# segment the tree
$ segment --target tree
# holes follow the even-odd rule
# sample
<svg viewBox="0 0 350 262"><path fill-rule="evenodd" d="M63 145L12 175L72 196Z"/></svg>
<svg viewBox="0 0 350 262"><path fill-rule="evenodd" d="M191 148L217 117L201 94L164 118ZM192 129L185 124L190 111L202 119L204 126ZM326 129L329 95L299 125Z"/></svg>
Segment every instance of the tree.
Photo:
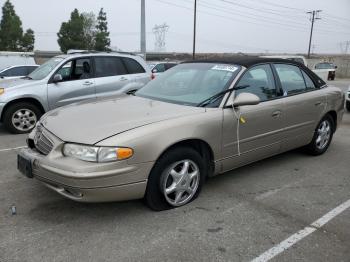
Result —
<svg viewBox="0 0 350 262"><path fill-rule="evenodd" d="M96 26L96 18L94 13L92 12L88 13L84 13L82 14L84 21L83 27L84 33L84 40L86 43L86 49L91 50L93 50L95 46Z"/></svg>
<svg viewBox="0 0 350 262"><path fill-rule="evenodd" d="M27 29L26 33L23 36L21 42L22 51L26 52L30 52L34 50L34 44L35 40L34 31L31 29Z"/></svg>
<svg viewBox="0 0 350 262"><path fill-rule="evenodd" d="M63 22L59 31L57 35L58 37L58 43L62 52L66 53L69 49L87 49L87 44L85 40L84 24L85 22L84 16L80 14L79 13L77 9L73 9L75 10L71 13L70 20L67 22Z"/></svg>
<svg viewBox="0 0 350 262"><path fill-rule="evenodd" d="M97 25L96 27L97 31L95 37L95 50L100 51L109 51L110 49L110 40L109 36L107 19L106 12L103 11L102 7L99 12L99 14L97 18Z"/></svg>
<svg viewBox="0 0 350 262"><path fill-rule="evenodd" d="M34 31L29 28L25 34L23 34L22 23L19 17L15 12L14 7L9 0L7 0L2 8L2 18L0 24L0 50L5 51L18 51L27 50L32 51L34 48Z"/></svg>

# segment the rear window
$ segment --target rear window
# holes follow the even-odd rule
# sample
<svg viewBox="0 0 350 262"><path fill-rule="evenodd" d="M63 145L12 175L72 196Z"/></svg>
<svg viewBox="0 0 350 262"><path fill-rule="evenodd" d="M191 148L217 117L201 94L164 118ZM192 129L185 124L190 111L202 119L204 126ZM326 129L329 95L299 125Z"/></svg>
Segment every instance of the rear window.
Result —
<svg viewBox="0 0 350 262"><path fill-rule="evenodd" d="M145 69L135 60L130 58L122 58L126 67L127 70L129 74L134 74L145 73Z"/></svg>
<svg viewBox="0 0 350 262"><path fill-rule="evenodd" d="M95 71L96 77L105 77L112 76L123 75L127 74L127 71L121 58L117 57L96 57L94 58L95 62Z"/></svg>

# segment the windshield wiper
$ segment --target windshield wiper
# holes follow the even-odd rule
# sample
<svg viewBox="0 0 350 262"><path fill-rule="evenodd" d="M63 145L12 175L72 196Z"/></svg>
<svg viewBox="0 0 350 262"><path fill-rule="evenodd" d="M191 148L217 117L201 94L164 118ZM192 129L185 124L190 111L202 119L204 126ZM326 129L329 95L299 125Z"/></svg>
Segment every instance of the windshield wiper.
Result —
<svg viewBox="0 0 350 262"><path fill-rule="evenodd" d="M243 86L238 86L231 89L227 89L216 94L204 100L196 105L198 107L204 107L212 103L225 94L229 92L231 92L235 90L243 89L249 87L249 85L241 85Z"/></svg>
<svg viewBox="0 0 350 262"><path fill-rule="evenodd" d="M134 95L135 97L135 92L139 89L134 89L127 91L126 94L129 95Z"/></svg>
<svg viewBox="0 0 350 262"><path fill-rule="evenodd" d="M33 79L29 76L25 76L20 79L26 79L31 80Z"/></svg>

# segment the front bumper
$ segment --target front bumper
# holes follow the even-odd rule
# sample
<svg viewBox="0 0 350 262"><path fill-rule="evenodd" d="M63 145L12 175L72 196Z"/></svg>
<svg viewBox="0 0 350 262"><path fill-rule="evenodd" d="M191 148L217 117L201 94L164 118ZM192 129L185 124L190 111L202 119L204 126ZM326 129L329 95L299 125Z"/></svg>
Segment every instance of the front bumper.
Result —
<svg viewBox="0 0 350 262"><path fill-rule="evenodd" d="M153 165L153 162L144 163L133 165L128 165L127 160L123 161L110 163L91 163L64 157L54 150L47 156L41 154L34 149L27 148L21 150L18 154L27 159L29 159L32 165L32 173L33 177L45 184L48 187L63 196L76 201L83 202L104 202L130 200L143 198L146 188L148 176Z"/></svg>

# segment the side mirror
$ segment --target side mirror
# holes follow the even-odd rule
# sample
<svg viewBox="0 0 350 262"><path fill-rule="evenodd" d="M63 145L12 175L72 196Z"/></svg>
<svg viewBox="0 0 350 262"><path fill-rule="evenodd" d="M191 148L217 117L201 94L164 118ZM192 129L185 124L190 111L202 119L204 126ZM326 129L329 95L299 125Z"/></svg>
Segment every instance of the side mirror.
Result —
<svg viewBox="0 0 350 262"><path fill-rule="evenodd" d="M61 74L55 74L53 78L53 83L55 83L63 81L63 78Z"/></svg>
<svg viewBox="0 0 350 262"><path fill-rule="evenodd" d="M159 71L156 69L152 69L152 73L157 73Z"/></svg>
<svg viewBox="0 0 350 262"><path fill-rule="evenodd" d="M339 67L335 66L335 70L336 69Z"/></svg>
<svg viewBox="0 0 350 262"><path fill-rule="evenodd" d="M260 103L260 99L257 95L250 93L240 93L233 101L233 106L236 107L248 105L256 105Z"/></svg>

